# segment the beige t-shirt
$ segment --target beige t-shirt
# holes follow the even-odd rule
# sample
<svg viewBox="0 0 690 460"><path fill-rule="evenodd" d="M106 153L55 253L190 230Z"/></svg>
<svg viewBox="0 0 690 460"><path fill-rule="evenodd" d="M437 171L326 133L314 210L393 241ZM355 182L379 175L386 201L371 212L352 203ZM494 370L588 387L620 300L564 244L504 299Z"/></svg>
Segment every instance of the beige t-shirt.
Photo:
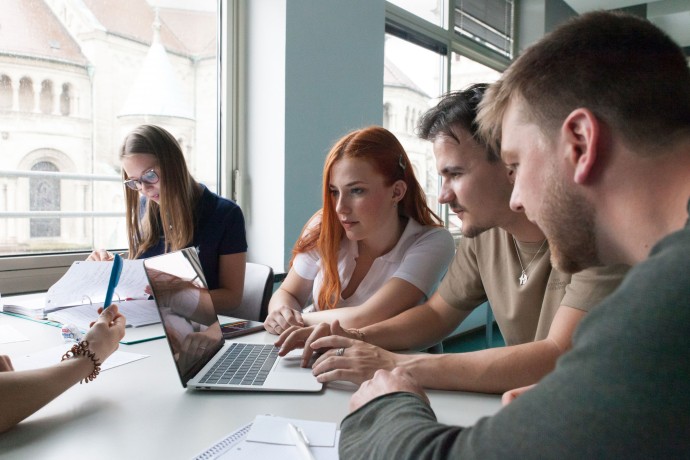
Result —
<svg viewBox="0 0 690 460"><path fill-rule="evenodd" d="M522 287L518 281L522 271L512 236L501 228L493 228L473 238L462 238L458 245L456 254L437 291L448 304L460 310L471 311L485 301L489 301L498 325L507 345L514 345L543 339L547 336L553 319L559 306L563 305L581 310L588 311L617 288L628 268L624 266L590 268L573 275L562 273L551 267L549 243L518 243L521 258L528 276L527 282Z"/></svg>

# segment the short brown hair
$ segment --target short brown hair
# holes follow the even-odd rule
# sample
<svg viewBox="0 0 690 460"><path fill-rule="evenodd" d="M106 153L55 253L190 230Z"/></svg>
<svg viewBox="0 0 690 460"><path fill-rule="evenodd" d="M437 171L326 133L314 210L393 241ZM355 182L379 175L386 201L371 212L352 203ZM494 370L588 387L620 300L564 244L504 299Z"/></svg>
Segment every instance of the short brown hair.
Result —
<svg viewBox="0 0 690 460"><path fill-rule="evenodd" d="M529 48L507 69L502 78L488 89L480 107L478 118L481 135L494 146L500 140L502 120L509 103L517 98L525 103L523 115L527 121L535 122L546 135L559 129L564 119L576 108L588 108L599 119L621 135L628 144L645 146L645 152L653 152L655 148L674 141L690 132L690 71L682 50L663 32L647 20L624 13L598 11L571 19Z"/></svg>

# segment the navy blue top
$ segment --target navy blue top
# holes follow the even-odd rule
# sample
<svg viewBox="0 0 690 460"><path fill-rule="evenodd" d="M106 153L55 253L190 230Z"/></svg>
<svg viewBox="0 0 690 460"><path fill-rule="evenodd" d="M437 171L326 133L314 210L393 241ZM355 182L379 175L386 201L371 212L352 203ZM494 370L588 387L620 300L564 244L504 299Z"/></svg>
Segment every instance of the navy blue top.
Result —
<svg viewBox="0 0 690 460"><path fill-rule="evenodd" d="M219 256L223 255L247 252L247 246L243 213L238 205L232 201L217 195L202 185L203 191L195 211L195 225L192 245L197 249L205 277L210 290L219 288ZM165 242L164 235L160 235L158 244L150 248L138 257L142 259L163 254L165 250ZM141 209L145 209L146 198L142 196Z"/></svg>

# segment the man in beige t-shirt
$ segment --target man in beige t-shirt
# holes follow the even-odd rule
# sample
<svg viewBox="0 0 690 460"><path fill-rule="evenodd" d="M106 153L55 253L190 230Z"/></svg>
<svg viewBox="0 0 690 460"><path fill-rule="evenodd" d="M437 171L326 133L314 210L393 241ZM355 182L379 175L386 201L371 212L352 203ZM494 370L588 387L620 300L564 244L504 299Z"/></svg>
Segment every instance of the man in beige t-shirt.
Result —
<svg viewBox="0 0 690 460"><path fill-rule="evenodd" d="M433 142L437 169L443 180L438 200L449 205L462 221L462 236L454 260L435 294L426 302L385 321L359 329L342 329L358 325L333 323L304 328L294 326L283 333L276 343L282 345L281 354L300 346L305 348L302 364L306 367L314 350L330 349L322 354L312 367L320 382L346 380L359 383L371 378L377 369L405 368L422 386L430 388L498 393L535 383L554 368L557 358L570 348L572 333L584 315L617 287L626 271L625 267L589 269L571 276L552 269L548 244L541 230L521 213L514 213L509 206L513 180L498 154L477 138L474 117L486 85L476 85L464 91L449 94L423 117L420 124L421 137ZM468 353L442 354L397 354L386 350L424 349L441 341L450 333L478 306L488 299L507 346Z"/></svg>
<svg viewBox="0 0 690 460"><path fill-rule="evenodd" d="M484 301L489 300L497 323L508 346L542 340L547 338L555 316L561 305L586 313L617 287L625 270L605 267L585 270L574 275L565 274L551 267L548 242L527 243L514 240L511 234L498 227L486 231L473 238L463 238L457 248L456 255L436 293L450 306L468 314ZM519 279L522 271L521 264L525 264L527 280L522 286ZM518 258L517 249L521 252Z"/></svg>

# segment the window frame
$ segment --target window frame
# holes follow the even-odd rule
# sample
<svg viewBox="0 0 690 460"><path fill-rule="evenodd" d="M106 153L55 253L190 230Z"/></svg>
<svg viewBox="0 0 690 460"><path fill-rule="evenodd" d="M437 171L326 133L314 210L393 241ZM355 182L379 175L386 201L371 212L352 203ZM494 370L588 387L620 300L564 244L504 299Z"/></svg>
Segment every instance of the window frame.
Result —
<svg viewBox="0 0 690 460"><path fill-rule="evenodd" d="M239 154L245 148L242 133L246 130L244 118L239 115L244 112L244 85L239 72L246 60L243 54L247 23L241 19L246 13L247 5L241 0L218 0L219 31L217 40L219 65L218 70L219 103L218 112L218 134L216 159L218 166L217 176L219 193L236 201L244 208L246 204L241 189L241 171L246 168ZM447 9L444 13L444 27L433 24L389 2L385 2L385 22L431 44L436 43L446 48L443 73L445 92L450 87L451 63L452 54L457 53L499 71L503 71L511 63L508 58L454 32L452 12L455 8L455 0L448 0ZM83 260L90 251L76 251L68 253L53 253L7 256L0 256L0 293L7 294L43 291L50 287L74 261ZM515 26L518 22L519 7L516 0L513 27L514 32L513 47L520 41Z"/></svg>
<svg viewBox="0 0 690 460"><path fill-rule="evenodd" d="M238 108L232 101L238 101L238 63L239 57L238 38L242 32L240 26L241 2L237 0L217 0L218 24L217 44L218 100L217 110L218 138L215 158L218 165L217 176L219 194L234 198L238 195L233 184L237 176L238 128ZM7 295L45 291L61 277L73 262L84 260L91 251L73 251L71 252L0 256L0 294Z"/></svg>
<svg viewBox="0 0 690 460"><path fill-rule="evenodd" d="M451 83L451 71L453 53L461 55L500 72L504 71L510 64L511 60L505 56L455 32L454 23L455 0L446 0L446 9L443 14L443 20L445 27L438 26L410 12L399 6L385 1L386 32L443 56L443 77L441 94L449 92ZM516 55L516 45L518 41L518 33L516 29L518 9L518 0L515 0L512 26L513 32L512 54ZM438 212L447 227L450 214L448 205L439 205ZM441 188L441 180L439 176L438 188Z"/></svg>

